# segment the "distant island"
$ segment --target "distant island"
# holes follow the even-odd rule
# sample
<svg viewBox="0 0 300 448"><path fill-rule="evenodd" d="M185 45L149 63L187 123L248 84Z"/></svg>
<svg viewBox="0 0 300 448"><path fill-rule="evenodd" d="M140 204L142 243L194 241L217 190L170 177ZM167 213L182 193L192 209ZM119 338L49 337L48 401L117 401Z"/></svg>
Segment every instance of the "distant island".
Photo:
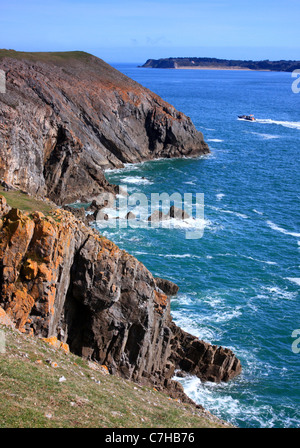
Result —
<svg viewBox="0 0 300 448"><path fill-rule="evenodd" d="M286 60L273 61L267 60L256 61L250 60L232 60L212 58L185 57L171 58L149 59L140 67L149 68L178 69L212 69L235 70L249 70L272 71L278 71L291 72L296 69L300 69L300 61Z"/></svg>

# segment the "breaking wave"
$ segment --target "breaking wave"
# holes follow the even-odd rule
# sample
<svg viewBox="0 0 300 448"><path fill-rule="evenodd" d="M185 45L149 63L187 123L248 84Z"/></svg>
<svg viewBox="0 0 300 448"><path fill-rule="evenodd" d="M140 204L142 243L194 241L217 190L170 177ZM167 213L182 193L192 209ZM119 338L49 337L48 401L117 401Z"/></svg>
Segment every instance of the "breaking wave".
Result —
<svg viewBox="0 0 300 448"><path fill-rule="evenodd" d="M300 233L294 232L290 232L285 229L284 229L272 222L273 221L268 220L267 222L268 226L274 230L287 235L293 236L297 238L299 238L300 237Z"/></svg>

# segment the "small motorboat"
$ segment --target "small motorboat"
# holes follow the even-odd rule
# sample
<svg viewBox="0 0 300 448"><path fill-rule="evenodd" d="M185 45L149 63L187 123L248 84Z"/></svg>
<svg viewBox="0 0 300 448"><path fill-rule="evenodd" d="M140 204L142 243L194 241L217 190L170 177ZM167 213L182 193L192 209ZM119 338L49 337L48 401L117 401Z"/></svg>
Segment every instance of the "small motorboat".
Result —
<svg viewBox="0 0 300 448"><path fill-rule="evenodd" d="M242 115L237 117L239 118L237 119L248 121L255 121L254 115Z"/></svg>

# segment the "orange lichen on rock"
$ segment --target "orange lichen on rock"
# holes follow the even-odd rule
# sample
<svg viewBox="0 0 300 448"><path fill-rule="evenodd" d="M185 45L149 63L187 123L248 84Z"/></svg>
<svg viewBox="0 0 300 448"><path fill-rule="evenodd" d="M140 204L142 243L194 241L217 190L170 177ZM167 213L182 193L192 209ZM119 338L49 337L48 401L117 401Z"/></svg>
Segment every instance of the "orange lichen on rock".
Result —
<svg viewBox="0 0 300 448"><path fill-rule="evenodd" d="M47 338L42 338L42 340L52 346L57 349L62 349L65 353L69 353L69 348L68 344L58 340L56 336L52 336Z"/></svg>
<svg viewBox="0 0 300 448"><path fill-rule="evenodd" d="M51 336L53 337L43 338L42 338L44 342L49 343L47 344L51 345L56 348L59 348L60 344L60 340L59 342L56 336Z"/></svg>
<svg viewBox="0 0 300 448"><path fill-rule="evenodd" d="M27 259L25 263L23 264L22 269L22 273L23 277L27 280L30 280L35 279L38 273L38 264L37 262L30 259Z"/></svg>
<svg viewBox="0 0 300 448"><path fill-rule="evenodd" d="M101 365L100 368L100 372L105 375L109 375L109 371L107 366L105 365Z"/></svg>
<svg viewBox="0 0 300 448"><path fill-rule="evenodd" d="M9 303L6 309L7 314L16 324L16 328L21 331L25 331L24 326L27 321L31 311L34 304L34 300L31 295L28 294L25 288L21 290L15 290L12 295L12 299Z"/></svg>
<svg viewBox="0 0 300 448"><path fill-rule="evenodd" d="M60 210L53 211L53 216L46 216L40 212L27 213L16 209L7 208L5 199L0 195L1 200L0 204L1 208L0 246L1 272L2 280L0 289L1 303L11 319L15 322L18 328L31 333L35 321L40 316L44 321L43 327L46 333L49 323L49 317L54 315L57 290L66 260L72 260L73 254L72 245L77 224L73 214ZM34 305L37 310L36 317L29 323L28 318ZM59 221L53 218L59 216Z"/></svg>
<svg viewBox="0 0 300 448"><path fill-rule="evenodd" d="M0 324L3 325L13 328L15 327L14 323L12 321L5 311L1 306L0 309Z"/></svg>
<svg viewBox="0 0 300 448"><path fill-rule="evenodd" d="M60 347L59 348L63 350L66 354L69 353L69 345L66 343L61 342L60 345Z"/></svg>
<svg viewBox="0 0 300 448"><path fill-rule="evenodd" d="M54 244L56 239L57 233L54 225L46 219L42 219L38 218L39 219L35 219L35 228L33 237L32 241L32 245L34 245L35 252L40 259L45 262L50 262Z"/></svg>
<svg viewBox="0 0 300 448"><path fill-rule="evenodd" d="M34 222L27 216L18 210L16 209L11 209L8 214L5 215L3 219L3 226L1 230L0 247L0 258L2 261L3 267L8 268L4 272L4 278L9 282L15 282L18 272L17 268L21 263L30 243L34 230Z"/></svg>
<svg viewBox="0 0 300 448"><path fill-rule="evenodd" d="M154 289L154 298L155 308L158 313L163 314L164 308L165 310L168 304L168 299L167 295L164 294L156 291Z"/></svg>

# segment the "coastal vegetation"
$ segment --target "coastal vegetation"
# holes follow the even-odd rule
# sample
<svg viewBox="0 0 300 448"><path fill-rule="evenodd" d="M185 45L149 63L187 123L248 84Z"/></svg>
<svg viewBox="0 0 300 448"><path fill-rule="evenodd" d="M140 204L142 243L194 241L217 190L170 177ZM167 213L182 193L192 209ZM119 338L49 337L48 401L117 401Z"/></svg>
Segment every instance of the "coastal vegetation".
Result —
<svg viewBox="0 0 300 448"><path fill-rule="evenodd" d="M206 412L191 405L172 398L154 388L139 385L106 372L94 363L55 347L48 342L0 325L0 332L5 340L5 352L0 353L0 428L129 428L225 428L230 426Z"/></svg>

